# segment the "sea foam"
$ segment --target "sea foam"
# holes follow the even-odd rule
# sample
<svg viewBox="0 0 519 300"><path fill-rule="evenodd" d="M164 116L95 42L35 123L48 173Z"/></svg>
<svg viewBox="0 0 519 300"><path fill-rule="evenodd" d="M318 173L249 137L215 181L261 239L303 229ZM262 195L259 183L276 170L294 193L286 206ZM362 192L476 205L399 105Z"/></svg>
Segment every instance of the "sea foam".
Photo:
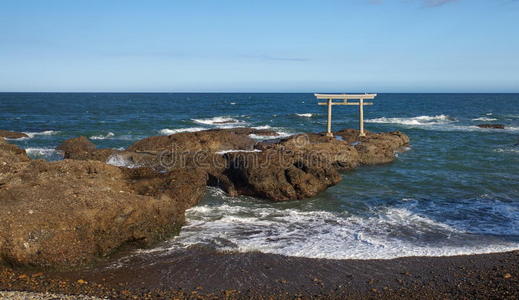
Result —
<svg viewBox="0 0 519 300"><path fill-rule="evenodd" d="M187 128L169 129L167 128L159 130L159 133L162 135L170 135L178 133L187 132L197 132L209 129L207 128L197 127L193 127L191 128Z"/></svg>
<svg viewBox="0 0 519 300"><path fill-rule="evenodd" d="M296 115L300 117L304 117L309 118L313 116L313 114L311 113L296 113Z"/></svg>
<svg viewBox="0 0 519 300"><path fill-rule="evenodd" d="M109 132L105 135L99 135L91 136L90 139L96 140L100 140L109 139L115 136L116 135L112 132Z"/></svg>
<svg viewBox="0 0 519 300"><path fill-rule="evenodd" d="M55 149L53 148L26 148L25 150L28 156L34 159L35 159L58 160L63 159L63 152Z"/></svg>
<svg viewBox="0 0 519 300"><path fill-rule="evenodd" d="M489 227L480 232L476 230L471 222L461 220L450 222L439 221L436 217L418 209L414 200L406 198L399 206L373 208L372 213L367 216L318 210L306 211L300 209L275 207L264 202L244 197L228 197L220 190L212 188L209 191L212 196L224 199L223 203L203 203L186 211L187 223L178 236L169 241L167 245L149 251L174 251L178 249L196 245L210 247L220 251L259 252L303 257L335 259L387 259L412 256L446 256L500 252L519 249L519 240L500 236L504 234L514 236L518 234L519 229L507 228L519 225L519 216L516 209L507 204L481 201L462 203L455 209L463 209L487 211L490 204L494 207L491 213L504 219L511 226ZM486 223L483 219L478 228L484 228ZM444 207L429 207L429 209L449 209Z"/></svg>
<svg viewBox="0 0 519 300"><path fill-rule="evenodd" d="M451 123L456 121L456 119L449 117L451 116L441 114L443 115L429 116L422 116L403 118L388 118L384 117L366 120L367 123L388 123L392 124L413 125L421 125L442 124Z"/></svg>
<svg viewBox="0 0 519 300"><path fill-rule="evenodd" d="M108 158L106 162L107 164L120 167L133 168L141 167L140 166L129 160L125 157L123 155L117 154L113 154L108 157Z"/></svg>
<svg viewBox="0 0 519 300"><path fill-rule="evenodd" d="M248 123L229 117L225 117L220 116L211 118L203 119L192 119L193 122L200 124L215 126L219 127L230 128L238 126L243 126Z"/></svg>
<svg viewBox="0 0 519 300"><path fill-rule="evenodd" d="M55 135L59 133L59 131L49 130L45 131L39 132L23 132L29 137L25 137L17 139L15 140L22 140L31 139L37 136L48 136Z"/></svg>

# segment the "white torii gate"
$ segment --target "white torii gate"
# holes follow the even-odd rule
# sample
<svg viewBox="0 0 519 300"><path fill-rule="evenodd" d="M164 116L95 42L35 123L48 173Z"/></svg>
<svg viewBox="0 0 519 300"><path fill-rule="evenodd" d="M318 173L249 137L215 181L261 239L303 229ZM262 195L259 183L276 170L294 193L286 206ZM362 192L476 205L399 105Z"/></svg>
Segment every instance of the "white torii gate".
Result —
<svg viewBox="0 0 519 300"><path fill-rule="evenodd" d="M365 136L364 127L364 114L363 105L372 105L372 102L364 102L364 100L371 100L375 98L378 94L318 94L314 94L317 99L325 99L328 101L326 102L317 103L320 105L328 105L328 111L327 136L333 137L333 134L331 130L332 112L332 105L355 105L359 106L359 128L360 132L358 136L363 137ZM333 102L333 100L343 100L343 102ZM358 102L348 102L348 100L358 100Z"/></svg>

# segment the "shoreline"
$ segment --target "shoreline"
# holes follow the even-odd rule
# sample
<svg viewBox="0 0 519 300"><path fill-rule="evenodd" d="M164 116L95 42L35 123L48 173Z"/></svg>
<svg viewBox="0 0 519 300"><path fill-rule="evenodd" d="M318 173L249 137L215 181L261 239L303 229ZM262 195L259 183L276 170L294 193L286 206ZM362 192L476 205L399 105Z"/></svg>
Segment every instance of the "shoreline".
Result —
<svg viewBox="0 0 519 300"><path fill-rule="evenodd" d="M282 298L363 299L367 298L408 299L440 298L444 299L471 298L486 299L490 298L515 299L519 298L519 251L500 253L441 257L409 257L386 260L339 260L292 257L254 252L242 253L223 253L203 248L194 247L161 255L145 254L128 257L126 262L119 268L108 268L114 261L108 261L102 265L80 271L25 272L0 266L0 290L43 292L73 295L83 295L121 299L131 299L135 296L140 299L158 299L169 297L213 299L218 298L240 299L245 298L262 299L271 297Z"/></svg>

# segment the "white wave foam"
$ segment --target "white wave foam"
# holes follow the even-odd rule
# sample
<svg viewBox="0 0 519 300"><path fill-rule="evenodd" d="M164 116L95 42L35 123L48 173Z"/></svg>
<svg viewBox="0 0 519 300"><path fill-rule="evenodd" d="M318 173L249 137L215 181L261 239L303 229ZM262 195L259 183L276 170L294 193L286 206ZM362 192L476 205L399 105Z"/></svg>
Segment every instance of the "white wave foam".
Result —
<svg viewBox="0 0 519 300"><path fill-rule="evenodd" d="M366 120L367 123L395 124L424 129L428 130L443 131L463 131L468 132L468 131L491 132L515 132L519 131L519 127L507 126L506 124L504 130L498 130L490 128L481 128L475 125L460 125L456 119L446 115L438 115L434 116L421 116L406 118L388 118L384 117Z"/></svg>
<svg viewBox="0 0 519 300"><path fill-rule="evenodd" d="M124 156L120 154L113 154L108 157L106 164L112 165L114 166L130 168L136 168L140 166L129 160Z"/></svg>
<svg viewBox="0 0 519 300"><path fill-rule="evenodd" d="M62 159L63 157L63 152L52 148L26 148L25 150L28 156L32 158L39 159L44 159L51 160Z"/></svg>
<svg viewBox="0 0 519 300"><path fill-rule="evenodd" d="M222 155L227 153L231 153L242 152L247 153L262 152L261 150L257 149L249 150L245 150L233 149L231 150L225 150L216 152L216 154L218 154Z"/></svg>
<svg viewBox="0 0 519 300"><path fill-rule="evenodd" d="M275 136L263 135L251 134L248 136L256 140L268 140L285 138L294 135L294 133L291 133L279 128L271 128L271 127L267 125L267 126L254 127L254 129L272 129L278 134Z"/></svg>
<svg viewBox="0 0 519 300"><path fill-rule="evenodd" d="M393 124L412 125L421 125L442 124L451 123L456 121L456 119L449 117L451 116L443 115L429 116L421 116L405 118L388 118L384 117L366 120L366 122L371 123L389 123Z"/></svg>
<svg viewBox="0 0 519 300"><path fill-rule="evenodd" d="M108 139L114 137L115 134L113 132L109 132L105 135L101 135L91 136L90 139L97 140L101 140Z"/></svg>
<svg viewBox="0 0 519 300"><path fill-rule="evenodd" d="M499 120L495 118L482 117L477 118L471 119L474 121L478 121L489 122Z"/></svg>
<svg viewBox="0 0 519 300"><path fill-rule="evenodd" d="M262 125L264 126L259 126L253 127L251 128L258 130L262 130L271 129L272 127L268 125Z"/></svg>
<svg viewBox="0 0 519 300"><path fill-rule="evenodd" d="M499 148L494 150L495 152L504 153L508 153L519 154L519 147L517 148Z"/></svg>
<svg viewBox="0 0 519 300"><path fill-rule="evenodd" d="M36 136L47 136L54 135L59 133L59 131L47 130L48 131L36 132L22 132L24 133L29 136L27 137L26 137L18 139L19 140L27 139L31 139L35 137Z"/></svg>
<svg viewBox="0 0 519 300"><path fill-rule="evenodd" d="M230 128L238 126L242 126L246 124L246 122L242 121L229 117L212 117L214 118L200 119L192 119L193 122L201 124L215 126L225 128Z"/></svg>
<svg viewBox="0 0 519 300"><path fill-rule="evenodd" d="M465 231L467 229L440 222L405 207L375 208L372 215L363 216L323 211L304 211L297 209L287 209L277 208L270 204L263 202L225 196L218 189L211 189L212 196L224 198L224 203L199 205L187 211L187 224L182 229L180 235L171 240L167 246L150 251L169 251L194 245L205 245L221 251L237 251L244 252L257 251L292 256L337 259L389 259L410 256L447 256L510 251L519 249L519 242L514 242L495 236L480 235ZM402 203L412 206L411 200ZM509 212L508 217L518 218Z"/></svg>
<svg viewBox="0 0 519 300"><path fill-rule="evenodd" d="M171 129L167 129L167 128L159 130L159 133L163 135L170 135L183 132L197 132L205 130L207 130L207 128L197 127L193 127L191 128L187 128Z"/></svg>
<svg viewBox="0 0 519 300"><path fill-rule="evenodd" d="M296 113L296 115L300 117L304 117L309 118L313 116L313 114L311 113Z"/></svg>

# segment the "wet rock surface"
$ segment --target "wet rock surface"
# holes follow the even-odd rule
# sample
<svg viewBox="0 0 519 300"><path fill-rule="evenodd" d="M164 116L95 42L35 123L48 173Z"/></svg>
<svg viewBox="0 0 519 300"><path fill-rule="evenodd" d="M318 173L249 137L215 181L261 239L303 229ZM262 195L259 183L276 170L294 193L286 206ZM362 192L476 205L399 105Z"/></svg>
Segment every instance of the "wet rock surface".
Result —
<svg viewBox="0 0 519 300"><path fill-rule="evenodd" d="M494 129L505 129L505 125L501 124L478 124L477 126L481 128Z"/></svg>
<svg viewBox="0 0 519 300"><path fill-rule="evenodd" d="M26 134L21 132L17 132L5 130L1 130L0 128L0 138L18 139L21 138L26 138L29 136Z"/></svg>

